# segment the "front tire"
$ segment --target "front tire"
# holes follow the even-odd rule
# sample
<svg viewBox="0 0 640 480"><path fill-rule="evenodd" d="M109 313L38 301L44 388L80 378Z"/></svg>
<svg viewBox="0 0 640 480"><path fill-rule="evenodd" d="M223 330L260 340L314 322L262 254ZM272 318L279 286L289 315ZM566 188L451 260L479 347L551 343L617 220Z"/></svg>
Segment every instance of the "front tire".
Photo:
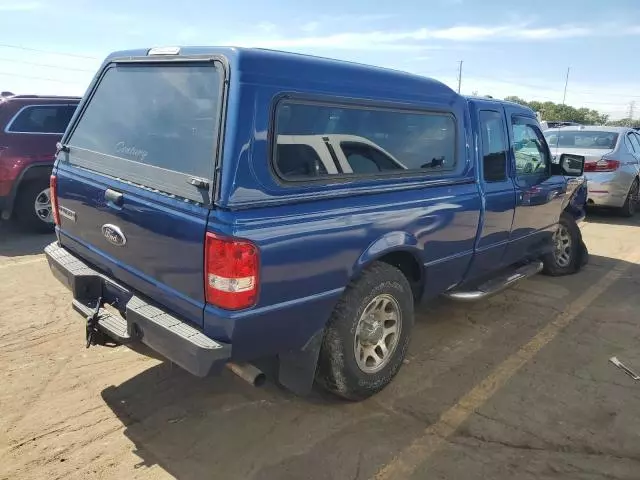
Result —
<svg viewBox="0 0 640 480"><path fill-rule="evenodd" d="M575 220L570 214L563 212L560 218L557 230L553 233L553 251L547 254L543 258L543 273L550 276L560 276L574 273L581 267L584 249L580 230Z"/></svg>
<svg viewBox="0 0 640 480"><path fill-rule="evenodd" d="M14 211L18 223L27 231L38 233L49 233L53 231L54 227L48 177L29 181L29 182L21 186L17 196Z"/></svg>
<svg viewBox="0 0 640 480"><path fill-rule="evenodd" d="M410 284L400 270L386 263L376 262L362 272L361 276L349 285L334 310L325 330L316 373L316 381L327 390L347 400L362 400L382 390L396 375L403 362L409 342L414 320L414 301Z"/></svg>

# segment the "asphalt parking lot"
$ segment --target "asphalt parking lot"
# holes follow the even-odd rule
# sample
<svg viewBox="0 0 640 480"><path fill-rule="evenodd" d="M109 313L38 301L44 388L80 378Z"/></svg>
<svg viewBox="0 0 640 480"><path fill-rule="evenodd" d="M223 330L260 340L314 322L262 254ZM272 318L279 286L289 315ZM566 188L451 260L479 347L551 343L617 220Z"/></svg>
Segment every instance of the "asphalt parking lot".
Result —
<svg viewBox="0 0 640 480"><path fill-rule="evenodd" d="M612 355L640 371L640 217L630 221L608 216L595 216L582 227L591 255L589 265L577 275L561 278L536 277L486 301L470 305L439 301L419 310L408 360L393 383L375 398L351 405L318 392L307 398L297 398L271 383L257 390L227 371L219 378L200 380L163 361L125 347L85 349L83 322L71 309L69 293L51 276L41 250L53 237L25 235L3 224L0 229L0 479L85 479L89 478L164 479L468 479L640 479L640 384L608 363Z"/></svg>

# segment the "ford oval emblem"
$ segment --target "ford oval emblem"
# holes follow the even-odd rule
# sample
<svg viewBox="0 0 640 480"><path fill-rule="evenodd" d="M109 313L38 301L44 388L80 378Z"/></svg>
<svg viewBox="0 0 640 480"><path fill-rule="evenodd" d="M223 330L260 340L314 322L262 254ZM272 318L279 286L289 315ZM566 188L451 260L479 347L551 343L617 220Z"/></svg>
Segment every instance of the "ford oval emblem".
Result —
<svg viewBox="0 0 640 480"><path fill-rule="evenodd" d="M126 243L126 238L120 228L114 225L110 224L106 224L102 226L102 232L107 241L113 245L118 246L124 246Z"/></svg>

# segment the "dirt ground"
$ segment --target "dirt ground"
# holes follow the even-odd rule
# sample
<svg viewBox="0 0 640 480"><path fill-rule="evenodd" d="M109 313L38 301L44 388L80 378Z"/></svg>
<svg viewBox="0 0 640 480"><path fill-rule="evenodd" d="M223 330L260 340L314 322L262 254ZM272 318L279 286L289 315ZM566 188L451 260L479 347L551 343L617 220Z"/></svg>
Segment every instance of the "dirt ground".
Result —
<svg viewBox="0 0 640 480"><path fill-rule="evenodd" d="M2 224L0 230L0 479L370 479L601 479L640 479L640 384L607 362L612 355L640 371L640 219L623 220L610 216L596 216L582 227L591 255L589 265L578 275L556 279L538 276L484 302L468 305L439 301L419 310L408 360L392 384L374 398L358 404L343 403L317 391L307 398L297 398L271 383L258 390L226 371L220 378L197 379L173 366L125 347L85 349L83 321L71 310L70 295L50 274L41 248L53 238L22 234Z"/></svg>

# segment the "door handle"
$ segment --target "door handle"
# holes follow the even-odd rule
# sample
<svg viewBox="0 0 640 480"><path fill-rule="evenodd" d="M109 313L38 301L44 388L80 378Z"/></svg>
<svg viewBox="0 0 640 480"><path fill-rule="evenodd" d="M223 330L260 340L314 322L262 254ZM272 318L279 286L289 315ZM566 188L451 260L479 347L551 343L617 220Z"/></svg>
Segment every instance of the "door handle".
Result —
<svg viewBox="0 0 640 480"><path fill-rule="evenodd" d="M123 205L124 199L123 194L114 190L110 189L107 189L104 195L105 201L109 202L116 206L120 207Z"/></svg>

